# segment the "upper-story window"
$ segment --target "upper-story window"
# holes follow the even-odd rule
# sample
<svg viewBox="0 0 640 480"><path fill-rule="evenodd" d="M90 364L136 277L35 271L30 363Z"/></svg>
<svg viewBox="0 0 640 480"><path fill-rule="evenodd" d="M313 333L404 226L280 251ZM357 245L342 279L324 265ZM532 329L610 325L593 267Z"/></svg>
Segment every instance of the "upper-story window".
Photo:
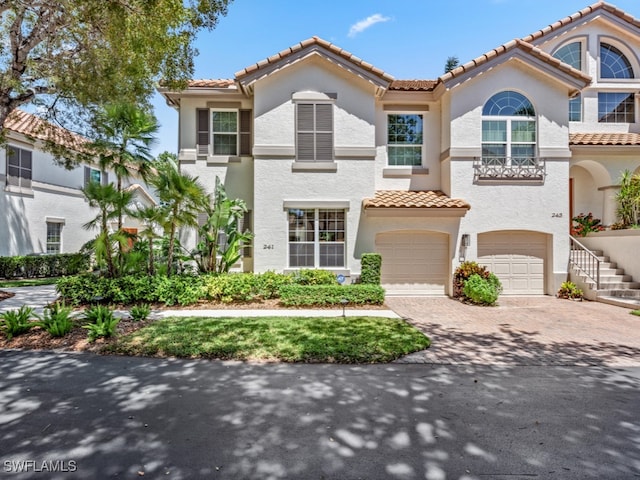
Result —
<svg viewBox="0 0 640 480"><path fill-rule="evenodd" d="M598 92L598 121L601 123L635 123L635 94L627 92Z"/></svg>
<svg viewBox="0 0 640 480"><path fill-rule="evenodd" d="M581 94L577 94L577 95L569 100L569 121L573 121L578 122L582 121L582 101Z"/></svg>
<svg viewBox="0 0 640 480"><path fill-rule="evenodd" d="M578 70L582 70L582 42L576 41L565 45L558 49L552 56L556 58L562 62L567 64Z"/></svg>
<svg viewBox="0 0 640 480"><path fill-rule="evenodd" d="M108 184L108 173L94 168L88 167L84 167L84 184L85 188L90 182L95 182L104 185Z"/></svg>
<svg viewBox="0 0 640 480"><path fill-rule="evenodd" d="M388 166L418 166L422 165L423 138L423 115L417 114L389 114L387 120Z"/></svg>
<svg viewBox="0 0 640 480"><path fill-rule="evenodd" d="M512 91L504 91L496 94L487 101L483 109L482 132L482 160L485 165L534 165L536 160L536 124L535 111L530 101L522 94Z"/></svg>
<svg viewBox="0 0 640 480"><path fill-rule="evenodd" d="M333 103L314 103L300 102L296 104L297 109L296 114L296 157L297 161L333 161L333 140L334 136L333 131Z"/></svg>
<svg viewBox="0 0 640 480"><path fill-rule="evenodd" d="M196 123L197 137L196 142L198 155L226 156L251 155L251 110L219 108L196 109Z"/></svg>
<svg viewBox="0 0 640 480"><path fill-rule="evenodd" d="M634 78L634 73L631 64L625 55L615 46L602 42L600 45L600 78L607 79L629 79Z"/></svg>
<svg viewBox="0 0 640 480"><path fill-rule="evenodd" d="M6 149L7 155L7 185L25 188L31 188L32 176L32 153L33 152L9 145Z"/></svg>

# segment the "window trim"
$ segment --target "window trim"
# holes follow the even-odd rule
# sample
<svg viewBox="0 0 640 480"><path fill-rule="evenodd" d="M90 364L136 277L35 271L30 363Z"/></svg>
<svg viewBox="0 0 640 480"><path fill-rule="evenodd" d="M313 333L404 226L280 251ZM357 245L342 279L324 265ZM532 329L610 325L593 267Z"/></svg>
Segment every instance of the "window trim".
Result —
<svg viewBox="0 0 640 480"><path fill-rule="evenodd" d="M7 191L25 192L31 192L33 185L33 162L34 158L33 151L28 149L11 144L7 144L5 147L5 186ZM18 166L10 165L10 159L11 155L10 151L16 152L18 159ZM30 166L27 168L23 166L23 154L29 153ZM18 168L18 176L10 175L9 171L10 167ZM10 178L17 178L17 184L10 183ZM22 175L23 172L29 172L28 177Z"/></svg>
<svg viewBox="0 0 640 480"><path fill-rule="evenodd" d="M582 37L577 38L573 38L566 41L557 46L553 51L552 56L553 57L562 62L575 68L571 64L564 61L561 58L557 57L558 52L562 49L576 43L580 45L580 68L579 70L584 72L586 64L586 52L587 54L586 38Z"/></svg>
<svg viewBox="0 0 640 480"><path fill-rule="evenodd" d="M47 218L45 221L46 222L45 245L45 250L47 254L59 254L63 252L62 248L63 246L63 228L65 223L64 220ZM50 241L50 227L55 226L59 229L58 232L58 241L56 242ZM50 245L57 245L57 251L54 252L49 250Z"/></svg>
<svg viewBox="0 0 640 480"><path fill-rule="evenodd" d="M638 78L638 63L630 48L616 39L611 37L600 37L598 40L597 50L598 54L597 59L597 67L598 83L629 83L636 82ZM603 44L616 49L624 58L629 65L632 75L630 78L624 77L603 77L602 74L602 55L601 55Z"/></svg>
<svg viewBox="0 0 640 480"><path fill-rule="evenodd" d="M290 205L285 211L287 226L287 270L297 270L310 268L328 270L332 271L337 270L343 271L346 267L347 247L347 224L348 208L333 208L326 206L301 206L297 207ZM289 220L290 210L300 210L313 211L313 241L294 241L290 240L291 230L291 224ZM320 211L329 211L342 212L343 218L342 241L321 241L320 221ZM291 257L291 244L313 244L313 265L305 266L292 266ZM342 259L342 265L332 266L321 266L321 247L322 244L326 245L331 244L342 245L343 252ZM332 233L328 231L326 233Z"/></svg>
<svg viewBox="0 0 640 480"><path fill-rule="evenodd" d="M421 169L424 167L425 155L425 130L424 128L426 111L405 111L399 110L397 111L385 111L386 117L386 139L387 155L385 169L399 169L406 170L407 168L416 169ZM417 116L421 118L421 124L422 128L421 137L421 144L390 144L389 139L389 118L391 115L400 116L398 115L409 116ZM409 146L420 146L420 163L413 165L403 165L391 164L390 161L389 146L400 146L402 145Z"/></svg>
<svg viewBox="0 0 640 480"><path fill-rule="evenodd" d="M240 109L234 108L223 108L211 107L209 110L209 156L216 157L235 157L239 156L240 148ZM234 133L228 132L215 132L214 129L213 113L216 112L224 113L228 112L235 113L236 117L236 129ZM235 135L235 153L229 154L215 154L215 135Z"/></svg>
<svg viewBox="0 0 640 480"><path fill-rule="evenodd" d="M638 119L637 117L638 103L635 92L625 91L599 91L597 94L598 101L597 120L598 124L604 123L615 124L629 125L637 123ZM604 122L600 119L607 116L615 112L609 112L605 115L601 115L600 108L601 103L600 98L601 95L606 95L609 94L618 94L627 95L626 98L633 97L633 111L632 113L633 117L632 121L628 121Z"/></svg>

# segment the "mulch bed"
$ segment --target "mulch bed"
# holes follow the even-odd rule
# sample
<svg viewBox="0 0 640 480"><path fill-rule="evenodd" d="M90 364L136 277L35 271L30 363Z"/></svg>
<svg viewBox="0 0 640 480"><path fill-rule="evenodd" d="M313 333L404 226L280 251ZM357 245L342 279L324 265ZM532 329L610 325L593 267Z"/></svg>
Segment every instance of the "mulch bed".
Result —
<svg viewBox="0 0 640 480"><path fill-rule="evenodd" d="M11 292L1 291L0 292L0 301L13 297L15 294Z"/></svg>

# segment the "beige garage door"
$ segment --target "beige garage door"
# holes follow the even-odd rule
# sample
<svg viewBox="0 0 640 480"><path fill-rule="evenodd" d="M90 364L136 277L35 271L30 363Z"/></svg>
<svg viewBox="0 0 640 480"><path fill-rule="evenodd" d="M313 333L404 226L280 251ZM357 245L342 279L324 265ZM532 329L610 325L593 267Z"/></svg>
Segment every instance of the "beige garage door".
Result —
<svg viewBox="0 0 640 480"><path fill-rule="evenodd" d="M410 232L403 231L382 233L376 236L376 251L382 255L382 283L388 294L401 294L444 295L448 274L448 235L434 232Z"/></svg>
<svg viewBox="0 0 640 480"><path fill-rule="evenodd" d="M498 277L502 283L505 294L544 294L544 277L546 253L546 235L533 232L493 232L478 235L478 263L484 265Z"/></svg>

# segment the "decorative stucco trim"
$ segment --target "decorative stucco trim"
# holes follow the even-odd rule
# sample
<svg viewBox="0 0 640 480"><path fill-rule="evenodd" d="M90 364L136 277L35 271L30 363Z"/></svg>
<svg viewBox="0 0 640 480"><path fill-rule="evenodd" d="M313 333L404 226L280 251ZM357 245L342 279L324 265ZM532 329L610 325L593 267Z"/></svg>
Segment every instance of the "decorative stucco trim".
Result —
<svg viewBox="0 0 640 480"><path fill-rule="evenodd" d="M333 173L337 171L337 163L332 161L320 162L298 161L294 161L292 165L292 172L326 172Z"/></svg>
<svg viewBox="0 0 640 480"><path fill-rule="evenodd" d="M348 158L369 159L373 160L376 156L376 151L375 147L334 147L334 156L337 158Z"/></svg>
<svg viewBox="0 0 640 480"><path fill-rule="evenodd" d="M364 210L366 217L387 217L399 218L422 217L429 217L442 218L447 217L460 218L465 216L468 210L465 208L370 208Z"/></svg>
<svg viewBox="0 0 640 480"><path fill-rule="evenodd" d="M407 104L386 104L382 107L384 111L412 112L429 112L429 105L411 104L413 105Z"/></svg>
<svg viewBox="0 0 640 480"><path fill-rule="evenodd" d="M312 200L307 199L303 200L283 200L283 210L287 210L291 208L332 208L349 210L350 206L350 200L336 200L318 199Z"/></svg>
<svg viewBox="0 0 640 480"><path fill-rule="evenodd" d="M449 149L449 157L453 160L457 159L462 160L470 160L474 158L482 156L482 152L480 147L453 147Z"/></svg>
<svg viewBox="0 0 640 480"><path fill-rule="evenodd" d="M46 216L45 218L45 222L50 223L56 223L63 224L63 226L66 222L66 219L62 217L56 217Z"/></svg>
<svg viewBox="0 0 640 480"><path fill-rule="evenodd" d="M239 102L225 102L213 101L209 101L205 104L207 108L232 109L238 109L242 108L242 103L238 101Z"/></svg>
<svg viewBox="0 0 640 480"><path fill-rule="evenodd" d="M424 167L387 167L383 169L383 176L388 178L405 177L409 177L413 175L429 175L429 169Z"/></svg>
<svg viewBox="0 0 640 480"><path fill-rule="evenodd" d="M311 91L301 91L292 93L292 101L296 102L299 101L332 101L337 100L338 94L336 93L330 93Z"/></svg>
<svg viewBox="0 0 640 480"><path fill-rule="evenodd" d="M275 157L282 158L295 157L296 153L295 146L283 146L261 145L254 145L253 150L253 157Z"/></svg>
<svg viewBox="0 0 640 480"><path fill-rule="evenodd" d="M197 154L196 149L180 149L180 150L178 154L178 161L196 161L197 159Z"/></svg>
<svg viewBox="0 0 640 480"><path fill-rule="evenodd" d="M549 160L556 159L566 159L571 157L571 150L565 147L539 147L539 157L541 157Z"/></svg>

